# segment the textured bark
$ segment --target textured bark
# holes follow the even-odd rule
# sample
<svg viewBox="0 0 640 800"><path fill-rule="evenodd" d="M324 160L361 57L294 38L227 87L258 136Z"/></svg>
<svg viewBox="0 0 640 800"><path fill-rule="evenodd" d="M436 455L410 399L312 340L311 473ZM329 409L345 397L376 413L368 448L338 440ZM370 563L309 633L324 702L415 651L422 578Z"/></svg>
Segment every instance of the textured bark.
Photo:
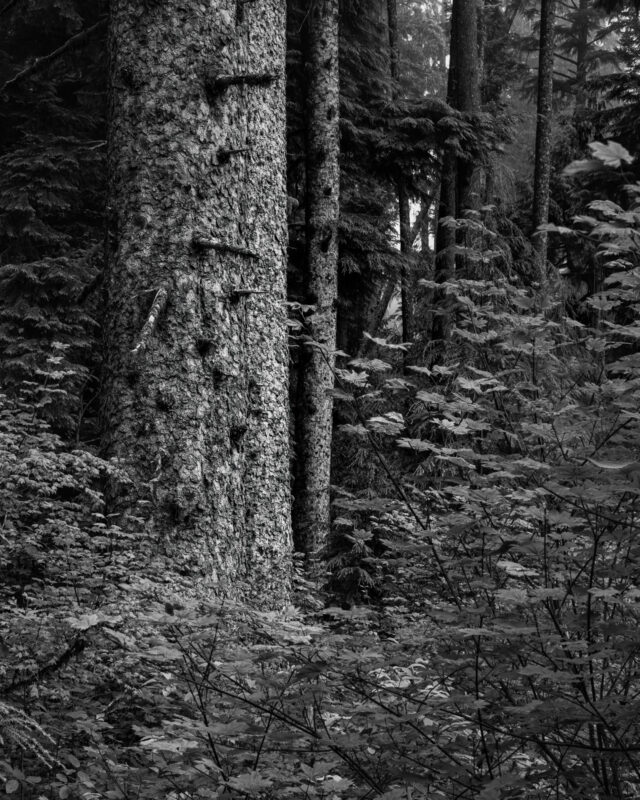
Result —
<svg viewBox="0 0 640 800"><path fill-rule="evenodd" d="M480 65L478 31L478 16L481 10L475 0L453 0L449 87L449 104L461 112L468 114L477 114L481 108L480 87ZM458 159L456 179L457 183L456 216L462 216L465 210L477 207L478 201L474 194L475 185L474 178L477 172L477 165L470 160Z"/></svg>
<svg viewBox="0 0 640 800"><path fill-rule="evenodd" d="M477 187L477 165L470 160L458 158L452 148L444 148L436 236L435 279L439 284L450 280L457 271L462 278L469 270L465 257L453 255L456 244L472 245L462 233L457 238L452 227L441 222L447 218L463 218L465 211L478 207ZM475 0L453 0L451 22L450 59L448 81L448 105L466 114L477 114L481 108L479 43L478 36L478 16L482 11ZM448 338L448 305L445 293L437 289L434 293L434 310L432 340L441 344Z"/></svg>
<svg viewBox="0 0 640 800"><path fill-rule="evenodd" d="M533 231L532 240L538 255L539 279L543 285L546 279L547 233L537 231L538 227L547 224L549 212L549 195L551 168L553 75L554 59L554 40L555 0L542 0L540 26L538 85L537 92L537 115L534 178L534 189L532 219Z"/></svg>
<svg viewBox="0 0 640 800"><path fill-rule="evenodd" d="M338 0L315 0L307 11L307 158L306 181L307 243L306 288L307 301L316 308L307 319L306 334L311 338L303 350L301 361L301 401L297 410L298 421L297 428L298 459L294 514L295 547L312 561L326 539L330 522L330 481L334 368L336 332L339 192L339 77L338 46Z"/></svg>
<svg viewBox="0 0 640 800"><path fill-rule="evenodd" d="M247 579L275 605L287 596L291 544L288 461L287 362L285 327L286 226L284 85L284 1L268 0L247 5L239 16L233 0L134 3L129 0L112 0L110 30L109 238L104 385L104 450L124 463L132 478L132 487L113 496L114 507L140 536L140 553L167 555L178 568L220 590ZM249 76L249 80L228 80L229 76Z"/></svg>

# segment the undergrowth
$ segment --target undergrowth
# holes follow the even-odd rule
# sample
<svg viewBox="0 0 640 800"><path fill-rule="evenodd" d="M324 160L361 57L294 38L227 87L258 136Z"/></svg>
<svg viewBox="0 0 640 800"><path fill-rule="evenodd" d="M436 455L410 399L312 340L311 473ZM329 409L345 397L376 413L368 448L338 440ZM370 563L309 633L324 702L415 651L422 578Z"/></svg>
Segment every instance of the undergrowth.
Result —
<svg viewBox="0 0 640 800"><path fill-rule="evenodd" d="M638 665L640 660L639 607L640 388L636 341L638 193L625 208L599 204L581 229L598 251L604 280L589 300L596 324L589 327L556 308L538 308L538 296L489 271L486 280L457 280L444 286L455 310L446 360L399 373L397 347L378 340L378 356L349 364L337 372L350 420L344 430L362 464L377 462L375 492L346 487L338 495L323 604L301 602L315 588L299 577L297 605L266 613L230 598L201 595L130 527L116 526L106 512L104 490L109 478L123 480L116 467L59 439L30 403L4 398L0 410L0 501L3 507L0 612L0 777L5 795L26 798L261 798L509 800L637 798L640 790Z"/></svg>

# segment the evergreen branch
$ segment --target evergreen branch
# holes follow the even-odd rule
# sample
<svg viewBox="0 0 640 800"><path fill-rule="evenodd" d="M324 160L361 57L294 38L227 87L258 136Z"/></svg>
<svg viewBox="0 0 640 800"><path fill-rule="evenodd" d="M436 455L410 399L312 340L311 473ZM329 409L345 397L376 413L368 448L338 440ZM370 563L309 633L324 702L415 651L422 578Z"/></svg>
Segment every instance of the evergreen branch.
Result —
<svg viewBox="0 0 640 800"><path fill-rule="evenodd" d="M92 35L103 28L107 25L107 17L102 17L99 21L89 28L73 36L57 49L50 53L37 59L29 66L20 71L0 87L0 92L4 92L7 89L14 86L21 81L38 72L67 52L73 49L81 44Z"/></svg>
<svg viewBox="0 0 640 800"><path fill-rule="evenodd" d="M461 112L454 108L444 101L437 98L427 97L414 101L407 101L398 103L396 107L392 109L389 116L399 118L409 115L415 118L426 118L431 119L434 123L445 117L461 118Z"/></svg>
<svg viewBox="0 0 640 800"><path fill-rule="evenodd" d="M506 16L507 22L506 30L502 36L508 36L521 8L522 0L518 0L512 9L511 13L507 18Z"/></svg>
<svg viewBox="0 0 640 800"><path fill-rule="evenodd" d="M145 350L152 335L157 325L159 317L166 306L169 294L167 287L163 286L157 291L146 321L143 327L138 344L132 349L131 353L134 357L139 355Z"/></svg>
<svg viewBox="0 0 640 800"><path fill-rule="evenodd" d="M571 64L572 65L577 67L578 63L576 59L573 59L562 54L557 52L554 52L554 58L564 61Z"/></svg>

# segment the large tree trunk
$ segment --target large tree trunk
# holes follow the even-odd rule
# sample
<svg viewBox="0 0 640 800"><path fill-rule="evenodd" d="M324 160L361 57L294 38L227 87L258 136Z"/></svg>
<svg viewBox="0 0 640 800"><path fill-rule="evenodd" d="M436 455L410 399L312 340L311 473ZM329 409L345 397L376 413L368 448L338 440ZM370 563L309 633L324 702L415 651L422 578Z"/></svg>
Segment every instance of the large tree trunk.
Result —
<svg viewBox="0 0 640 800"><path fill-rule="evenodd" d="M536 230L548 222L549 210L549 196L551 169L553 77L554 57L554 40L555 0L542 0L540 27L538 85L537 96L537 117L535 155L533 208L532 215L533 233L532 240L538 255L538 278L543 286L546 281L547 232Z"/></svg>
<svg viewBox="0 0 640 800"><path fill-rule="evenodd" d="M298 415L297 434L298 453L294 524L296 548L305 554L311 563L326 540L330 523L330 480L335 347L336 339L339 191L339 73L338 50L338 0L314 0L307 13L307 168L306 175L307 245L306 288L307 302L315 306L313 313L307 317L306 335L310 338L301 355L301 402L296 410Z"/></svg>
<svg viewBox="0 0 640 800"><path fill-rule="evenodd" d="M133 485L114 498L115 506L140 539L140 552L170 557L174 567L223 589L245 579L276 604L286 596L291 548L285 319L286 234L284 77L285 13L283 0L244 4L223 0L203 4L192 0L140 3L112 0L110 36L110 128L108 157L111 224L108 255L104 427L106 452L125 463Z"/></svg>

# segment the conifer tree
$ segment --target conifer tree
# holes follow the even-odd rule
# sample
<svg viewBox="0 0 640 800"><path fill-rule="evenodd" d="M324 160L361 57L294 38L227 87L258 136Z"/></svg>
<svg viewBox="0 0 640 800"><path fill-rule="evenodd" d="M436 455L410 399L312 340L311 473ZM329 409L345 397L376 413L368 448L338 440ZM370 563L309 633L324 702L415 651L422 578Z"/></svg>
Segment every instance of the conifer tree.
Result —
<svg viewBox="0 0 640 800"><path fill-rule="evenodd" d="M338 0L318 0L309 7L306 18L306 149L306 244L305 287L306 301L315 307L307 317L300 369L301 402L296 409L298 457L294 519L297 548L312 558L322 545L329 529L332 420L336 325L338 262L339 172L339 74L338 51Z"/></svg>
<svg viewBox="0 0 640 800"><path fill-rule="evenodd" d="M285 325L285 225L284 6L279 0L256 3L138 3L116 0L111 5L110 48L109 239L103 417L106 453L120 459L129 470L133 485L114 490L114 507L142 537L141 551L167 555L175 567L219 586L248 579L276 603L286 589L290 544Z"/></svg>
<svg viewBox="0 0 640 800"><path fill-rule="evenodd" d="M463 217L466 211L478 205L477 188L474 183L477 176L477 165L468 157L460 157L452 145L445 145L443 151L436 242L435 278L438 283L447 281L463 263L460 258L454 259L456 235L448 220ZM454 0L451 13L450 57L447 93L447 101L455 109L469 115L477 114L480 110L480 65L478 35L478 7L475 0ZM438 292L436 296L437 310L434 316L433 337L434 341L444 341L447 337L447 312L442 294Z"/></svg>
<svg viewBox="0 0 640 800"><path fill-rule="evenodd" d="M540 23L539 56L537 99L537 116L532 220L534 229L533 240L539 258L539 276L543 283L546 273L547 241L547 232L536 230L548 222L549 208L549 193L551 174L551 153L552 141L551 136L553 89L555 0L542 0Z"/></svg>
<svg viewBox="0 0 640 800"><path fill-rule="evenodd" d="M91 397L96 395L96 288L102 265L104 186L104 40L106 28L103 3L71 0L45 6L30 1L18 4L6 3L0 11L0 390L32 403L36 412L60 433L76 438L95 435Z"/></svg>
<svg viewBox="0 0 640 800"><path fill-rule="evenodd" d="M411 230L410 205L406 177L399 168L396 182L398 202L398 211L400 242L400 249L402 257L401 276L402 339L406 342L413 340L414 328L413 318L415 297L415 284L410 255L412 248L410 237ZM391 78L394 84L392 91L397 96L400 74L400 62L397 0L387 0L388 31L389 37L390 69Z"/></svg>

